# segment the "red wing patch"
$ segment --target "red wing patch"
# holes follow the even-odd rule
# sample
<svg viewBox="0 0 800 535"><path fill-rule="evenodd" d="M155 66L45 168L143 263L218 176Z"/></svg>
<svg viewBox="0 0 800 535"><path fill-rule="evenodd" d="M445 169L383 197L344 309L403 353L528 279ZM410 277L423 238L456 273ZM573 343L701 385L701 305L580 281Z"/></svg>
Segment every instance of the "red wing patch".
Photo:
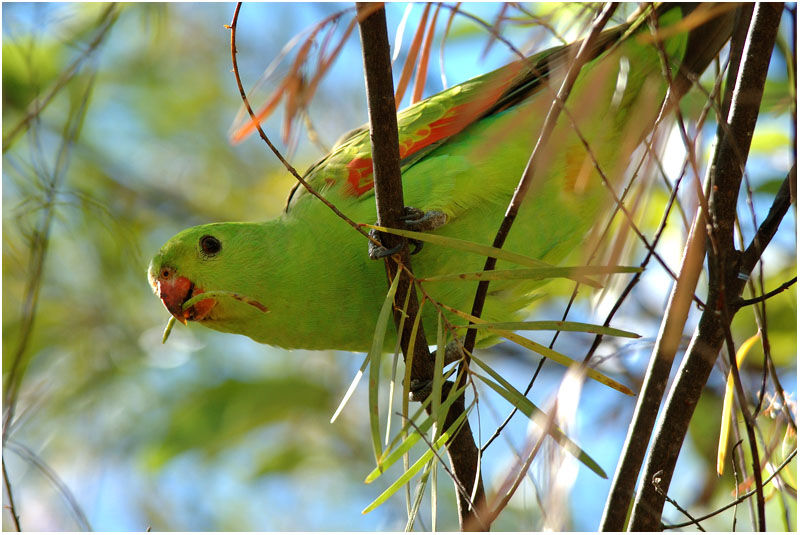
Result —
<svg viewBox="0 0 800 535"><path fill-rule="evenodd" d="M494 80L487 82L483 90L479 90L476 98L450 108L439 118L425 125L401 139L399 146L400 157L405 158L430 145L460 132L476 120L498 100L509 84L520 71L520 64L515 63L506 67ZM348 170L347 184L345 188L345 195L359 197L373 188L372 173L372 159L357 157L350 161L346 166Z"/></svg>
<svg viewBox="0 0 800 535"><path fill-rule="evenodd" d="M411 155L423 148L461 131L477 117L476 108L474 103L468 102L451 108L440 118L422 127L400 142L399 147L399 153L401 159ZM359 197L372 188L374 184L372 178L373 171L371 158L360 158L356 157L347 164L348 173L346 194L350 196Z"/></svg>
<svg viewBox="0 0 800 535"><path fill-rule="evenodd" d="M347 182L348 184L345 188L346 195L358 197L373 188L373 183L372 177L373 171L372 159L356 157L347 164L348 174Z"/></svg>

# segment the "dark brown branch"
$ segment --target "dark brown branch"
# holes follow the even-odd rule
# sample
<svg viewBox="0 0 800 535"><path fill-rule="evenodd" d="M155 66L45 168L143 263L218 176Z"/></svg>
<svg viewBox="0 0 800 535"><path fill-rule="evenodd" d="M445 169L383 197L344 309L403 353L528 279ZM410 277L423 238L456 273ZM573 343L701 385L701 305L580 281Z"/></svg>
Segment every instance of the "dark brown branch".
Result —
<svg viewBox="0 0 800 535"><path fill-rule="evenodd" d="M742 299L736 303L736 306L740 307L748 306L760 303L783 292L792 286L797 283L797 277L793 277L793 278L771 291L757 297L748 299Z"/></svg>
<svg viewBox="0 0 800 535"><path fill-rule="evenodd" d="M404 204L399 159L399 144L389 46L384 8L364 3L357 3L366 82L378 223L385 227L403 228ZM485 496L479 472L479 455L467 420L446 446L455 478L456 492L458 499L460 526L488 529L489 525L483 525L475 512L485 510ZM434 366L421 324L417 332L413 355L407 354L418 306L416 293L412 290L406 311L407 317L401 334L401 344L407 365L411 366L410 380L423 385L433 380ZM401 277L395 297L394 320L399 329L403 300L414 280L399 265L405 266L410 273L411 265L406 239L384 233L381 238L385 247L391 248L403 242L402 252L386 259L387 274L391 281L396 275ZM465 409L463 393L453 404L446 417L443 428L447 429ZM461 489L476 490L473 500L461 493Z"/></svg>
<svg viewBox="0 0 800 535"><path fill-rule="evenodd" d="M659 529L664 498L651 483L658 473L662 488L668 489L691 416L726 338L734 312L732 308L742 292L745 282L741 276L741 255L734 249L733 234L737 200L744 167L754 129L774 40L780 20L781 4L758 4L755 10L736 83L726 126L722 120L717 132L718 143L711 170L713 175L709 207L711 215L708 251L709 259L709 286L707 304L683 361L658 424L655 441L647 459L645 473L635 501L629 529L633 531L654 531ZM757 495L761 496L760 465L753 467L756 479ZM759 507L759 528L764 529L763 507ZM740 405L747 416L746 400L739 397ZM750 436L752 453L758 455L754 439Z"/></svg>
<svg viewBox="0 0 800 535"><path fill-rule="evenodd" d="M780 223L787 212L792 202L791 195L791 184L796 182L796 163L783 182L776 196L768 214L760 226L752 241L742 255L742 264L743 272L748 273L754 268L763 251L765 244L769 242L777 230Z"/></svg>
<svg viewBox="0 0 800 535"><path fill-rule="evenodd" d="M630 503L667 384L675 355L681 341L691 302L690 297L695 290L703 265L705 254L705 231L708 209L704 195L695 217L684 249L678 278L671 291L666 309L652 353L623 449L623 453L616 469L610 493L607 499L600 528L604 531L619 531L624 529ZM730 69L736 72L746 37L752 10L752 6L737 13L731 45ZM673 80L670 91L685 90L688 79L683 78L683 88ZM735 80L729 70L727 88L733 88ZM730 99L730 90L724 95L727 103ZM709 176L706 181L705 190L709 190ZM714 102L709 94L709 102Z"/></svg>

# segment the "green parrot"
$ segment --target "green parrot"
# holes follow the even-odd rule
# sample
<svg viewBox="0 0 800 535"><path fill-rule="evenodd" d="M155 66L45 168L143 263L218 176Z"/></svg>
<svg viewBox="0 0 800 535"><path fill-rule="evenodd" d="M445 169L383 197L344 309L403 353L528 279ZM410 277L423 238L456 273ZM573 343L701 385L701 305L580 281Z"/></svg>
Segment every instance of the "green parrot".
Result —
<svg viewBox="0 0 800 535"><path fill-rule="evenodd" d="M150 284L169 312L181 322L193 321L217 331L242 334L256 341L285 348L368 351L387 288L385 264L368 256L368 241L305 189L293 190L284 214L270 221L213 223L189 228L170 239L152 259L148 272ZM663 5L658 8L658 32L652 32L646 15L600 33L593 51L593 60L584 66L556 126L532 186L503 248L554 265L585 249L590 228L612 204L612 197L597 171L594 161L613 184L620 184L633 153L654 126L667 90L661 55L652 35L663 36L660 46L668 60L677 98L691 85L681 82L698 77L727 41L732 30L733 10L722 7ZM401 167L405 202L432 233L490 245L535 143L558 86L578 45L555 47L450 88L413 105L398 114ZM305 180L353 221L372 224L376 219L369 131L364 127L350 133L305 173ZM492 281L482 317L490 321L517 321L525 314L543 282L528 280ZM481 271L485 257L429 243L411 258L416 277ZM425 283L425 290L432 299L461 310L470 311L477 283L451 280ZM437 311L430 306L423 308L424 329L436 332ZM386 348L394 347L395 335L387 334ZM515 267L501 260L497 269Z"/></svg>

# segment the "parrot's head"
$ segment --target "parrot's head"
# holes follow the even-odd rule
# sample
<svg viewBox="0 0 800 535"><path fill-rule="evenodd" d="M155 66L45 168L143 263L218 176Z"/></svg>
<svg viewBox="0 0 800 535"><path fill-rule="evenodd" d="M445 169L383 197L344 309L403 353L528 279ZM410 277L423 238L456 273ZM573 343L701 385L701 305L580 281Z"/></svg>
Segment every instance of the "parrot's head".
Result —
<svg viewBox="0 0 800 535"><path fill-rule="evenodd" d="M188 321L196 321L219 330L227 330L223 324L245 315L268 311L252 294L255 264L263 260L255 244L263 243L263 227L254 223L215 223L190 228L179 233L169 240L151 260L148 270L148 279L154 291L171 314L184 324Z"/></svg>

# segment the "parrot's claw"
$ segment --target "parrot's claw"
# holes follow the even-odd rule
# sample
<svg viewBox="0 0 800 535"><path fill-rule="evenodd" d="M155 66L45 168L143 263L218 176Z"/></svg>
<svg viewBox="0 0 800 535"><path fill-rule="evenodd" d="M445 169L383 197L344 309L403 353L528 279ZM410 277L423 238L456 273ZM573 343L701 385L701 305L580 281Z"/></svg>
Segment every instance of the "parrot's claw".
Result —
<svg viewBox="0 0 800 535"><path fill-rule="evenodd" d="M403 244L401 243L390 249L383 246L376 245L371 239L368 245L368 254L371 259L376 260L381 259L399 252L402 248ZM380 234L377 230L371 229L368 234L372 239L381 242Z"/></svg>
<svg viewBox="0 0 800 535"><path fill-rule="evenodd" d="M447 221L447 215L442 212L434 210L426 212L413 207L404 207L405 213L401 218L407 230L418 232L422 232L434 230L444 225ZM396 246L390 249L385 247L376 245L370 240L368 251L370 258L375 259L380 259L394 254L398 252L402 249L402 244ZM410 254L413 255L417 254L423 247L423 242L415 239L408 239L409 243L414 247ZM379 232L371 230L368 235L379 242L381 241Z"/></svg>
<svg viewBox="0 0 800 535"><path fill-rule="evenodd" d="M463 351L464 338L458 338L450 341L445 347L444 364L446 366L454 362L462 360L464 356Z"/></svg>
<svg viewBox="0 0 800 535"><path fill-rule="evenodd" d="M412 379L409 384L409 401L422 402L429 397L432 392L432 380L426 380Z"/></svg>
<svg viewBox="0 0 800 535"><path fill-rule="evenodd" d="M431 394L433 382L429 380L411 379L409 386L409 400L412 401L422 402ZM463 357L463 338L451 340L445 347L444 367L461 360ZM435 353L431 353L431 359L435 358ZM447 383L452 384L449 380Z"/></svg>
<svg viewBox="0 0 800 535"><path fill-rule="evenodd" d="M413 207L405 207L405 213L401 219L405 223L408 230L419 232L433 231L447 223L447 216L445 213L435 210L425 212Z"/></svg>

